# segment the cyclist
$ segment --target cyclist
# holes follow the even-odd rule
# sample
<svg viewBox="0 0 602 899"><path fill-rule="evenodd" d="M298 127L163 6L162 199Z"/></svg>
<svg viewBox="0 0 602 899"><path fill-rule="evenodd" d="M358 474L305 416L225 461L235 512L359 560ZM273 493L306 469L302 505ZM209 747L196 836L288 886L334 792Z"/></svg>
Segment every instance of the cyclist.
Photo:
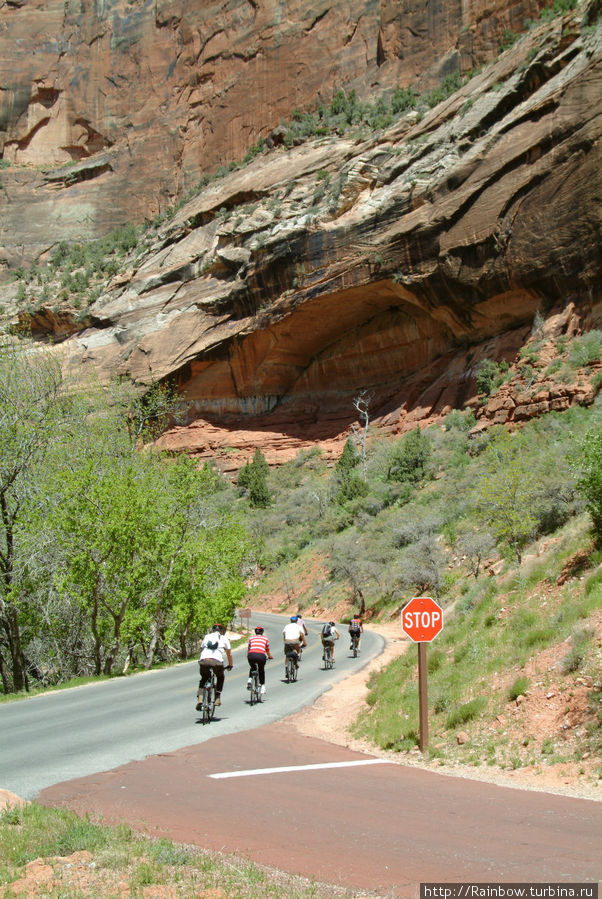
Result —
<svg viewBox="0 0 602 899"><path fill-rule="evenodd" d="M252 684L251 673L256 666L259 673L259 680L261 687L260 691L263 696L266 692L265 683L265 667L267 659L273 659L268 638L264 636L264 629L261 625L254 628L254 636L251 636L248 643L247 658L250 670L247 685L247 689L251 689Z"/></svg>
<svg viewBox="0 0 602 899"><path fill-rule="evenodd" d="M357 612L350 621L348 630L350 635L350 649L353 649L354 639L356 642L357 648L359 652L361 636L363 632L363 624L359 614Z"/></svg>
<svg viewBox="0 0 602 899"><path fill-rule="evenodd" d="M202 709L202 695L204 686L210 676L211 669L215 670L216 678L216 706L221 706L221 694L224 686L225 670L233 669L233 662L230 642L224 631L224 627L220 623L214 624L210 633L206 634L202 641L199 660L200 674L199 691L197 695L198 702L196 707L197 711ZM224 669L224 653L225 653L229 664Z"/></svg>
<svg viewBox="0 0 602 899"><path fill-rule="evenodd" d="M336 628L334 621L330 621L322 627L321 638L323 647L330 646L331 648L332 657L333 663L335 658L334 642L340 638L340 634Z"/></svg>
<svg viewBox="0 0 602 899"><path fill-rule="evenodd" d="M297 622L298 624L302 629L306 637L308 636L308 630L302 617L300 613L297 613Z"/></svg>
<svg viewBox="0 0 602 899"><path fill-rule="evenodd" d="M297 663L301 660L301 651L307 644L303 629L298 623L298 616L293 615L285 626L282 633L283 635L285 655L295 654L295 659Z"/></svg>

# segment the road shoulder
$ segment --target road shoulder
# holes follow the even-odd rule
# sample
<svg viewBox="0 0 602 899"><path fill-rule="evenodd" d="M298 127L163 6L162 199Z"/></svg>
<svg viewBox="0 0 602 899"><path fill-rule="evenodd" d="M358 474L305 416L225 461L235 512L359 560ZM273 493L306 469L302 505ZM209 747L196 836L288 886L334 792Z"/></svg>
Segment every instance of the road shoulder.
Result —
<svg viewBox="0 0 602 899"><path fill-rule="evenodd" d="M357 752L368 753L403 766L416 767L454 777L461 777L518 789L530 790L593 800L602 801L602 783L595 783L579 778L577 762L570 770L566 765L543 768L539 774L525 769L509 770L483 765L478 767L452 763L442 765L440 759L425 760L417 748L408 754L383 750L366 740L356 738L349 731L364 708L368 691L368 681L371 674L382 669L414 644L402 636L398 624L377 624L368 628L383 637L385 644L382 653L356 673L336 684L316 700L314 704L291 716L288 722L301 734L340 745Z"/></svg>

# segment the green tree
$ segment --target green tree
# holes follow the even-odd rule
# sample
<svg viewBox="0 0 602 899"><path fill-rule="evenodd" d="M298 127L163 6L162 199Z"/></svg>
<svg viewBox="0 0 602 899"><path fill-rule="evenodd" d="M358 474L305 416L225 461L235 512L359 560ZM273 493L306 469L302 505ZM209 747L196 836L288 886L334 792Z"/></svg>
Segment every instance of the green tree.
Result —
<svg viewBox="0 0 602 899"><path fill-rule="evenodd" d="M133 395L131 389L127 389L122 397L126 405L127 424L131 439L135 442L149 443L155 440L162 434L177 415L180 405L180 401L174 385L154 381L144 393Z"/></svg>
<svg viewBox="0 0 602 899"><path fill-rule="evenodd" d="M345 444L342 452L335 466L335 471L343 475L348 473L358 466L360 459L360 455L354 443L351 438L348 438Z"/></svg>
<svg viewBox="0 0 602 899"><path fill-rule="evenodd" d="M359 475L356 470L360 463L361 457L352 439L348 438L341 454L335 466L334 473L335 496L337 504L342 504L350 500L366 495L369 489L367 484Z"/></svg>
<svg viewBox="0 0 602 899"><path fill-rule="evenodd" d="M581 442L578 466L580 473L577 483L577 488L585 498L587 508L592 518L594 530L598 538L602 538L602 431L599 427L589 431Z"/></svg>
<svg viewBox="0 0 602 899"><path fill-rule="evenodd" d="M183 457L169 464L165 474L171 499L164 524L166 533L162 540L162 561L158 567L156 580L157 608L155 612L155 632L161 633L161 638L178 644L180 656L186 659L192 642L216 620L226 621L232 618L234 609L244 594L243 570L250 553L249 537L244 525L233 513L230 503L218 501L223 493L219 475L208 466L198 469L192 460Z"/></svg>
<svg viewBox="0 0 602 899"><path fill-rule="evenodd" d="M537 487L537 474L533 467L524 438L520 435L511 435L504 431L493 439L483 455L484 470L477 482L474 492L474 502L481 519L488 525L498 545L520 563L523 548L536 529L537 519L533 511Z"/></svg>
<svg viewBox="0 0 602 899"><path fill-rule="evenodd" d="M247 463L243 466L238 475L237 484L241 492L248 492L249 501L253 507L260 508L267 508L271 502L271 498L267 482L267 476L269 472L269 466L259 446L255 452L252 462Z"/></svg>
<svg viewBox="0 0 602 899"><path fill-rule="evenodd" d="M63 564L57 575L56 586L60 593L69 594L85 612L93 639L93 665L95 674L110 674L121 647L123 626L127 616L133 612L141 613L154 586L151 574L157 546L158 512L160 505L160 482L149 459L124 456L108 464L103 460L86 459L69 472L61 471L64 487L63 502L51 512L53 528L62 548Z"/></svg>
<svg viewBox="0 0 602 899"><path fill-rule="evenodd" d="M405 435L398 443L392 453L387 476L388 480L411 483L416 484L423 480L427 473L431 452L431 442L429 437L418 428Z"/></svg>
<svg viewBox="0 0 602 899"><path fill-rule="evenodd" d="M0 334L0 674L5 692L18 691L28 688L26 665L22 645L21 622L23 611L23 598L19 596L15 582L15 563L19 548L19 532L35 489L35 473L51 444L60 413L59 399L62 383L59 366L50 356L4 334Z"/></svg>
<svg viewBox="0 0 602 899"><path fill-rule="evenodd" d="M269 466L261 449L258 446L254 454L252 465L256 472L264 477L267 477L269 473Z"/></svg>
<svg viewBox="0 0 602 899"><path fill-rule="evenodd" d="M489 359L485 359L481 361L476 373L476 384L478 393L481 394L489 395L498 382L500 372L499 365L494 361Z"/></svg>

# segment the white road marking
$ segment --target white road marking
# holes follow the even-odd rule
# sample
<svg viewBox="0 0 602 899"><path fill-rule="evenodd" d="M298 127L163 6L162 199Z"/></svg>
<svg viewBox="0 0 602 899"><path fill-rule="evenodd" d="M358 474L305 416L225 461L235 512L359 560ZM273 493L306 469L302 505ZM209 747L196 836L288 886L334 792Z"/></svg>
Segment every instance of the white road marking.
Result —
<svg viewBox="0 0 602 899"><path fill-rule="evenodd" d="M385 759L369 759L367 760L361 760L342 762L336 762L315 764L254 769L230 772L215 773L207 776L214 779L221 779L237 777L290 772L316 770L380 764L393 764Z"/></svg>

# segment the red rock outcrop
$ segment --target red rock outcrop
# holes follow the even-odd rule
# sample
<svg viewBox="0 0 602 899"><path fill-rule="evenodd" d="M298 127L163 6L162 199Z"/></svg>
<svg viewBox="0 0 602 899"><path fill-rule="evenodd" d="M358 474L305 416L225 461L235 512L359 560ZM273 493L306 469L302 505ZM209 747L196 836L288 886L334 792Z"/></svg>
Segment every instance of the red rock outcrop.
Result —
<svg viewBox="0 0 602 899"><path fill-rule="evenodd" d="M130 375L139 384L173 377L188 403L188 421L165 438L168 445L203 455L220 451L229 459L269 440L278 460L317 440L332 452L354 419L353 397L362 389L371 395L371 416L395 433L475 400L475 368L483 357L511 360L527 338L536 312L565 316L565 328L597 327L601 324L599 211L602 207L600 161L602 48L600 32L581 26L582 11L537 28L449 98L424 114L411 110L393 126L367 137L328 137L261 154L254 162L205 188L157 232L147 231L145 248L129 255L126 268L85 313L86 329L67 338L57 350L78 378L88 364L102 373ZM568 400L548 392L511 407L491 408L491 418L517 421L533 407L554 408ZM51 318L67 334L68 309L59 306Z"/></svg>
<svg viewBox="0 0 602 899"><path fill-rule="evenodd" d="M29 260L60 239L89 239L125 222L151 219L215 165L241 159L252 144L297 108L315 108L319 99L328 103L337 87L355 88L363 98L400 84L435 85L441 76L459 67L463 73L497 57L503 30L522 31L525 18L534 17L546 0L501 0L461 3L450 0L418 0L408 5L379 0L264 0L241 0L211 6L198 0L143 3L139 0L89 4L74 0L0 0L0 158L12 166L3 173L3 189L0 193L0 263L13 265Z"/></svg>

